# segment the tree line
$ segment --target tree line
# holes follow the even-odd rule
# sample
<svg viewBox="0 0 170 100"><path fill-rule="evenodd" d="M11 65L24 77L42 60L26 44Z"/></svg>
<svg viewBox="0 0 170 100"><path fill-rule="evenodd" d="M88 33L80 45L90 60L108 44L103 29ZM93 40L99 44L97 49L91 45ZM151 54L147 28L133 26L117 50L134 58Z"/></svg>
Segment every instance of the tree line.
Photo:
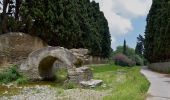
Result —
<svg viewBox="0 0 170 100"><path fill-rule="evenodd" d="M124 66L128 66L131 67L136 65L141 66L145 65L147 64L147 60L145 59L143 55L144 47L144 39L142 35L139 35L137 38L137 42L135 50L134 48L130 48L126 43L126 40L124 40L123 46L118 46L114 52L112 54L113 61L114 61L116 65Z"/></svg>
<svg viewBox="0 0 170 100"><path fill-rule="evenodd" d="M86 48L90 50L91 54L91 55L96 56L105 57L109 57L111 52L111 38L109 30L108 23L103 13L100 9L99 4L94 1L86 0L3 0L3 2L1 2L3 11L1 14L0 24L1 22L0 28L1 34L4 34L8 32L22 32L37 36L46 41L49 45L54 46L62 46L68 48L68 49L73 48Z"/></svg>
<svg viewBox="0 0 170 100"><path fill-rule="evenodd" d="M170 45L170 0L153 0L153 4L152 4L151 8L147 17L147 24L145 32L145 56L151 63L154 62L162 62L169 61L170 59L170 49L169 51Z"/></svg>

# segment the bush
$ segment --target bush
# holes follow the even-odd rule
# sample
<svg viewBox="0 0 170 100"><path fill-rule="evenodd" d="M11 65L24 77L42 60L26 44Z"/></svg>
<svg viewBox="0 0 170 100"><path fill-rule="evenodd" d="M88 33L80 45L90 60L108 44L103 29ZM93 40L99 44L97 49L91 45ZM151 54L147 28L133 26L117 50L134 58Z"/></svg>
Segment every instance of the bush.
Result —
<svg viewBox="0 0 170 100"><path fill-rule="evenodd" d="M16 84L24 84L28 82L28 79L25 77L21 77L16 80Z"/></svg>
<svg viewBox="0 0 170 100"><path fill-rule="evenodd" d="M57 82L62 83L67 79L68 73L66 68L58 68L55 74L55 77Z"/></svg>
<svg viewBox="0 0 170 100"><path fill-rule="evenodd" d="M130 66L128 67L133 66L135 65L135 62L130 59L126 56L122 54L117 54L116 56L115 54L114 60L116 65L125 66Z"/></svg>
<svg viewBox="0 0 170 100"><path fill-rule="evenodd" d="M17 70L17 66L15 65L12 66L12 67L0 73L0 83L7 83L17 80L20 76L21 78L21 76Z"/></svg>
<svg viewBox="0 0 170 100"><path fill-rule="evenodd" d="M136 65L140 65L140 66L144 65L144 61L139 55L135 55L135 59Z"/></svg>
<svg viewBox="0 0 170 100"><path fill-rule="evenodd" d="M78 58L76 62L74 64L76 67L77 68L81 67L83 64L83 60L79 58Z"/></svg>
<svg viewBox="0 0 170 100"><path fill-rule="evenodd" d="M143 60L145 66L147 66L149 63L147 59L143 58L144 62Z"/></svg>
<svg viewBox="0 0 170 100"><path fill-rule="evenodd" d="M77 87L77 84L73 82L69 82L64 84L64 89L72 89Z"/></svg>

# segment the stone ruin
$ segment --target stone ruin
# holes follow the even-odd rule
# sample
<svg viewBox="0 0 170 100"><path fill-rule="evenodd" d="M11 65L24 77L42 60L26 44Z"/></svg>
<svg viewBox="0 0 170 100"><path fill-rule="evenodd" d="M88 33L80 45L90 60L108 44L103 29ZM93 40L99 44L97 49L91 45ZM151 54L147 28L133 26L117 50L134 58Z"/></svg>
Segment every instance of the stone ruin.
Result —
<svg viewBox="0 0 170 100"><path fill-rule="evenodd" d="M81 59L80 58L72 53L73 52L69 50L61 47L46 47L33 52L28 56L27 60L24 61L20 66L20 71L29 78L33 80L42 79L52 79L55 75L56 69L57 71L56 67L62 67L62 66L67 68L68 77L67 81L69 81L82 84L84 86L88 85L87 83L90 82L95 82L95 83L97 86L96 82L101 83L101 81L96 81L92 80L93 76L91 69L88 67L83 66L83 67L78 68L74 65L77 61L77 59ZM94 86L94 84L92 85L88 84L90 85L88 86ZM59 66L56 66L57 65Z"/></svg>
<svg viewBox="0 0 170 100"><path fill-rule="evenodd" d="M45 79L49 78L49 79L54 77L55 67L53 65L56 61L63 64L67 66L68 74L68 78L73 81L76 81L76 73L75 69L74 62L76 62L76 56L75 56L68 50L61 47L46 47L48 48L43 48L33 52L28 56L27 60L22 63L20 67L20 71L24 73L25 75L31 79L35 80L36 79Z"/></svg>
<svg viewBox="0 0 170 100"><path fill-rule="evenodd" d="M69 50L62 47L51 47L49 46L40 39L23 33L7 33L9 34L1 35L0 38L0 56L2 56L0 59L1 59L0 66L5 62L19 65L19 71L21 72L30 79L33 80L50 79L54 78L57 67L66 67L67 69L68 78L67 81L69 81L79 83L83 86L89 86L93 87L103 82L100 80L98 81L92 80L93 76L92 72L89 67L82 66L78 66L81 68L76 68L75 64L79 61L85 62L88 58L88 50L86 49L73 49Z"/></svg>
<svg viewBox="0 0 170 100"><path fill-rule="evenodd" d="M22 60L27 58L30 53L39 49L46 47L48 47L48 45L39 38L37 37L22 33L18 32L13 32L15 33L8 33L1 35L0 36L0 69L3 69L7 68L12 64L16 64L21 62L19 61L23 61Z"/></svg>

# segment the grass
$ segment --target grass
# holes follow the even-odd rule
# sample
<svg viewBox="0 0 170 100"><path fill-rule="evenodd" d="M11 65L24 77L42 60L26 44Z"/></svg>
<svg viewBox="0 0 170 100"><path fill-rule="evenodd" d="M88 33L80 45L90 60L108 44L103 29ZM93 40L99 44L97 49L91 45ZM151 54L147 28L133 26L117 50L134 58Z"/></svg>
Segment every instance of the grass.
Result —
<svg viewBox="0 0 170 100"><path fill-rule="evenodd" d="M55 74L56 79L56 83L59 84L59 85L57 85L58 88L69 89L73 89L78 87L79 86L75 83L71 82L66 83L68 82L65 83L65 81L66 81L68 77L68 73L66 68L58 68ZM61 85L62 86L58 86L60 85Z"/></svg>
<svg viewBox="0 0 170 100"><path fill-rule="evenodd" d="M145 77L141 74L140 73L140 67L123 67L117 66L113 64L107 64L105 65L91 66L94 76L94 79L99 79L103 80L103 85L93 89L104 92L108 94L108 95L104 97L104 100L145 100L147 94L146 93L149 87L149 83ZM23 75L19 74L16 68L16 66L14 66L9 69L1 73L0 74L0 83L3 83L14 82L18 84L24 84L28 81ZM60 69L56 71L57 84L53 83L57 89L61 89L56 93L61 93L65 90L63 89L72 89L76 87L77 87L77 85L73 83L68 83L63 85L65 79L66 81L67 77L67 70L65 69ZM48 82L44 84L49 84L49 82ZM29 84L32 86L30 83ZM1 90L0 92L1 94Z"/></svg>
<svg viewBox="0 0 170 100"><path fill-rule="evenodd" d="M94 78L96 79L100 79L104 81L104 85L100 87L97 88L97 90L102 91L108 92L109 95L105 97L104 96L104 100L145 100L146 96L146 93L149 87L149 83L146 79L141 73L140 75L140 67L131 67L133 68L126 67L122 67L114 65L107 64L109 65L96 66L92 67L94 74Z"/></svg>
<svg viewBox="0 0 170 100"><path fill-rule="evenodd" d="M67 69L65 68L58 68L55 74L56 80L58 83L64 83L65 80L67 80Z"/></svg>
<svg viewBox="0 0 170 100"><path fill-rule="evenodd" d="M100 66L96 65L91 67L91 68L93 71L93 73L100 73L110 71L114 71L120 68L117 66L118 67L112 66L114 64L107 64L105 65L98 65Z"/></svg>
<svg viewBox="0 0 170 100"><path fill-rule="evenodd" d="M64 89L73 89L78 87L78 85L77 84L72 82L67 82L69 83L65 83L63 86Z"/></svg>
<svg viewBox="0 0 170 100"><path fill-rule="evenodd" d="M22 76L23 77L19 77L15 82L17 84L18 84L22 85L28 83L28 79L26 77Z"/></svg>

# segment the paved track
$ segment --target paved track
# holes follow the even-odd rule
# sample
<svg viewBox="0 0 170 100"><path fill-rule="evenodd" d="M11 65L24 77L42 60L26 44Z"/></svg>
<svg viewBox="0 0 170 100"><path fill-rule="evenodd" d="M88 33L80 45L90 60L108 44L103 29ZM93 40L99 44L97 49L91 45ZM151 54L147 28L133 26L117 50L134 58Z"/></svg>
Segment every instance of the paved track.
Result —
<svg viewBox="0 0 170 100"><path fill-rule="evenodd" d="M145 67L141 70L141 73L145 75L150 82L151 84L148 92L148 96L146 100L170 100L170 75L166 74L162 74L155 72L154 72L150 70Z"/></svg>

